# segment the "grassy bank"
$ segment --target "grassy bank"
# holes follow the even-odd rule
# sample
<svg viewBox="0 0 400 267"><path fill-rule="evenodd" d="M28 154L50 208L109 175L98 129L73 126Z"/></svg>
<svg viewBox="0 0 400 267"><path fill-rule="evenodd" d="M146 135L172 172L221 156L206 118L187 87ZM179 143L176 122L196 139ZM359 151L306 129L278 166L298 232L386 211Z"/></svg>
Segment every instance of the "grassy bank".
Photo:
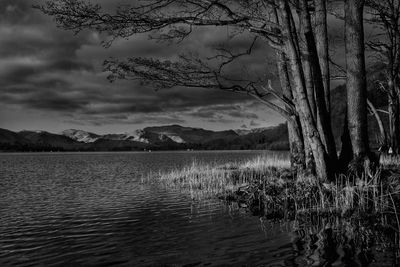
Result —
<svg viewBox="0 0 400 267"><path fill-rule="evenodd" d="M189 194L194 199L199 200L207 198L211 198L216 196L223 197L228 197L234 192L249 185L255 181L266 180L273 177L280 177L284 175L290 175L289 171L290 163L284 155L278 154L262 157L258 157L250 161L232 162L225 164L193 162L192 164L181 169L175 169L168 172L151 173L144 179L150 181L157 177L160 182L166 186L177 188Z"/></svg>
<svg viewBox="0 0 400 267"><path fill-rule="evenodd" d="M228 201L237 202L240 206L249 210L255 215L264 216L268 218L278 218L293 217L300 214L324 214L348 217L363 214L392 214L398 217L396 207L399 200L400 190L399 174L393 171L393 166L400 166L400 158L381 157L382 167L373 173L367 171L360 177L338 176L335 182L327 183L320 183L313 177L304 175L296 178L291 177L289 159L281 154L271 154L247 161L235 162L223 165L194 162L189 166L163 173L150 174L152 180L156 175L160 182L168 187L178 188L197 200L216 197ZM400 229L400 222L397 223Z"/></svg>

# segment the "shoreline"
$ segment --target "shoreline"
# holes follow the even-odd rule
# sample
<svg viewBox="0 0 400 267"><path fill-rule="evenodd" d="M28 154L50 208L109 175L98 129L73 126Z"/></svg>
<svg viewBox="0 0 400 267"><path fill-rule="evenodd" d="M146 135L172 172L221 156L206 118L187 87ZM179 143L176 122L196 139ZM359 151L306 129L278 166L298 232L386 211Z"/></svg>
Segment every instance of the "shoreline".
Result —
<svg viewBox="0 0 400 267"><path fill-rule="evenodd" d="M361 177L339 175L334 182L319 182L312 176L307 174L294 178L291 172L289 159L277 154L271 156L260 156L255 159L244 162L236 162L220 165L204 164L193 162L191 166L180 169L176 169L166 173L151 173L146 177L142 178L142 182L149 182L156 176L156 180L168 187L178 188L195 200L200 200L210 198L217 198L227 202L236 202L240 208L244 208L254 215L271 219L286 219L301 215L336 216L350 218L354 216L368 215L372 214L376 216L390 213L399 220L397 212L400 199L400 172L397 168L400 164L400 157L393 158L388 156L381 157L381 166L376 173L366 173ZM396 227L400 232L400 223Z"/></svg>

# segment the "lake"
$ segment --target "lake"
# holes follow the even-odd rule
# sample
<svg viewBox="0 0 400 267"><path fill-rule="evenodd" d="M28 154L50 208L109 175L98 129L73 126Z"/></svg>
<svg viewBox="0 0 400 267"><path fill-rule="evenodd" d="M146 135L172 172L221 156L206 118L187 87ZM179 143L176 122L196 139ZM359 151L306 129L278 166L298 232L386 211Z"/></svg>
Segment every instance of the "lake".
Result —
<svg viewBox="0 0 400 267"><path fill-rule="evenodd" d="M195 161L223 163L251 159L268 151L224 151L202 152L171 152L61 153L0 153L0 266L214 266L228 265L239 266L317 266L325 262L338 263L333 266L393 266L393 250L389 248L381 250L381 242L368 243L366 248L356 243L352 248L353 241L348 234L329 232L327 226L330 222L324 222L322 228L302 228L294 222L272 222L259 219L234 206L227 205L217 200L194 202L185 194L176 189L165 188L157 183L142 184L140 179L143 174L182 167ZM339 235L349 238L343 245L337 241ZM352 230L352 234L357 233L358 229ZM351 248L346 250L347 242Z"/></svg>

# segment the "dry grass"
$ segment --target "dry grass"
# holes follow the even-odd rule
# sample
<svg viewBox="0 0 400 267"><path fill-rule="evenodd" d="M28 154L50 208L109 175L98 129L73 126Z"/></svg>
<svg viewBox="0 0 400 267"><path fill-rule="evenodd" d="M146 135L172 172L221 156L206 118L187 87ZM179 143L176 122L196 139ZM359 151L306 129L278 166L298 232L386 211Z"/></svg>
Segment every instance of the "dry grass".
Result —
<svg viewBox="0 0 400 267"><path fill-rule="evenodd" d="M303 198L299 196L293 198L296 203L296 210L299 212L308 212L312 211L317 213L322 212L344 215L355 211L362 212L367 212L380 213L389 211L393 212L393 207L390 198L392 195L400 193L395 188L393 181L388 180L382 181L379 170L370 176L363 176L359 178L342 175L336 178L335 182L321 184L314 179L298 179L295 186L299 193L307 197ZM304 194L305 191L309 193Z"/></svg>
<svg viewBox="0 0 400 267"><path fill-rule="evenodd" d="M380 157L380 161L379 159L381 166L382 166L386 168L389 167L399 167L400 165L400 155L386 155L382 154Z"/></svg>
<svg viewBox="0 0 400 267"><path fill-rule="evenodd" d="M289 210L294 211L298 214L307 213L315 213L320 214L325 213L346 216L361 212L366 213L391 213L397 216L396 200L400 200L400 184L397 177L381 175L381 168L373 173L368 170L360 177L347 176L343 175L337 177L336 182L322 183L312 176L300 176L293 180L290 174L290 162L287 156L280 154L271 154L254 158L256 159L240 162L232 162L225 165L194 162L185 168L149 175L147 179L154 180L155 175L161 183L168 187L178 188L197 200L218 197L244 203L246 207L258 206L253 209L260 215L277 214L281 215ZM382 168L390 166L400 166L400 157L381 157Z"/></svg>
<svg viewBox="0 0 400 267"><path fill-rule="evenodd" d="M266 172L271 168L275 168L283 170L286 169L290 169L291 165L288 156L280 154L273 154L270 156L259 156L252 160L249 160L239 165L240 169L250 169L259 172Z"/></svg>
<svg viewBox="0 0 400 267"><path fill-rule="evenodd" d="M204 163L194 162L190 165L181 169L177 169L167 172L153 173L148 175L147 180L153 180L155 175L160 182L169 187L177 188L190 194L193 199L202 199L215 197L216 195L227 194L247 185L254 180L264 179L284 172L284 170L290 168L290 163L288 158L280 153L256 157L255 159L241 162L232 162L222 165L214 163Z"/></svg>

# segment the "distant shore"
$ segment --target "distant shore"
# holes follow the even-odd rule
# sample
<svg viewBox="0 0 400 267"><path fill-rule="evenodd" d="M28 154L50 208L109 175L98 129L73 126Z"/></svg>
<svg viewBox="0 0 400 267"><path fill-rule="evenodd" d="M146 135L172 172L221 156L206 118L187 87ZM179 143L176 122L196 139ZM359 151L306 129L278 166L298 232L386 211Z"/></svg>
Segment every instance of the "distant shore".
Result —
<svg viewBox="0 0 400 267"><path fill-rule="evenodd" d="M105 152L135 152L139 153L160 152L209 152L216 151L214 152L223 151L242 151L240 152L247 151L274 151L289 152L289 150L281 149L283 150L279 150L257 149L205 149L201 149L197 150L193 149L177 149L175 150L0 150L0 153L69 153L92 152L100 152L98 153Z"/></svg>

